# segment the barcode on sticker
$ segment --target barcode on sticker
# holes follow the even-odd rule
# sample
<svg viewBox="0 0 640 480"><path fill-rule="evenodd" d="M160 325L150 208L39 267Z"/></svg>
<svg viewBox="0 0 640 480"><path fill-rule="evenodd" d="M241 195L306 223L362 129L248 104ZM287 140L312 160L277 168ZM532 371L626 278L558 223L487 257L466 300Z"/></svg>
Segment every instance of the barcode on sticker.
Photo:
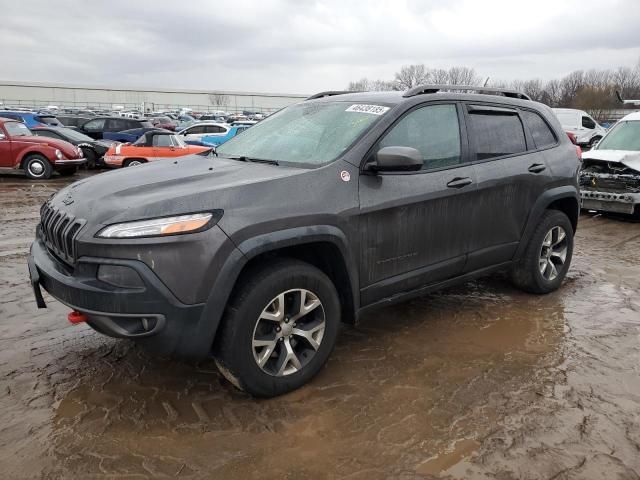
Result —
<svg viewBox="0 0 640 480"><path fill-rule="evenodd" d="M365 113L376 115L381 115L388 111L390 107L375 105L357 104L353 104L344 111L350 112Z"/></svg>

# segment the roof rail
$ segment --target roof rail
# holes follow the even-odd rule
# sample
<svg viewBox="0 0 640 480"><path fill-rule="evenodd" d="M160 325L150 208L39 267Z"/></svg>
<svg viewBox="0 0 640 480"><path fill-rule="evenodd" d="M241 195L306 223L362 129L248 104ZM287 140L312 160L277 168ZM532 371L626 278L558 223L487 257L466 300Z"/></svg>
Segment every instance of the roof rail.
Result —
<svg viewBox="0 0 640 480"><path fill-rule="evenodd" d="M360 93L362 92L354 91L325 91L313 95L305 99L305 101L310 100L318 99L320 98L339 95L353 93Z"/></svg>
<svg viewBox="0 0 640 480"><path fill-rule="evenodd" d="M457 85L421 85L412 88L404 92L403 97L410 97L423 94L431 94L436 93L442 90L467 91L476 91L482 93L498 93L507 97L528 100L532 100L529 96L522 92L508 89L488 87L479 86Z"/></svg>

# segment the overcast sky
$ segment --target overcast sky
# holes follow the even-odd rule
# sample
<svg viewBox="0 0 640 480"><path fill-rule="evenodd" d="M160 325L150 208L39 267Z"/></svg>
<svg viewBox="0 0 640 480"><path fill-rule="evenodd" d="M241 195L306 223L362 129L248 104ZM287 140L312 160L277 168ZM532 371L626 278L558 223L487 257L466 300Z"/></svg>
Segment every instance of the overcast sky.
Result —
<svg viewBox="0 0 640 480"><path fill-rule="evenodd" d="M349 82L363 77L389 79L404 64L423 63L430 67L473 66L480 76L503 80L558 77L575 69L612 68L622 65L634 66L640 58L640 0L446 0L321 0L144 0L75 1L65 0L0 0L0 80L30 81L118 86L161 87L302 93L345 88Z"/></svg>

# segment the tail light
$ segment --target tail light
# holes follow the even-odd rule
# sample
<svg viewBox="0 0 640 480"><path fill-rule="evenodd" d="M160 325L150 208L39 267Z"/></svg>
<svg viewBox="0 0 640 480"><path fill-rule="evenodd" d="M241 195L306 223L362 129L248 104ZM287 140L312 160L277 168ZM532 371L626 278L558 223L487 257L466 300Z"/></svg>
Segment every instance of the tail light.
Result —
<svg viewBox="0 0 640 480"><path fill-rule="evenodd" d="M575 145L576 152L579 159L582 160L582 152L583 154L581 147L579 145Z"/></svg>
<svg viewBox="0 0 640 480"><path fill-rule="evenodd" d="M570 132L566 132L567 135L571 141L574 145L577 145L577 138L574 134Z"/></svg>

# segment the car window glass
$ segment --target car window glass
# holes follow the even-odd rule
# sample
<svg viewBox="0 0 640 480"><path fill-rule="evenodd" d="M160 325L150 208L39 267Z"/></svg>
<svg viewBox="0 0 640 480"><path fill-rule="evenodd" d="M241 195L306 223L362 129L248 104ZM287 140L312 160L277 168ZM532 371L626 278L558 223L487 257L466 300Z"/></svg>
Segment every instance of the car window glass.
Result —
<svg viewBox="0 0 640 480"><path fill-rule="evenodd" d="M472 140L475 143L477 160L484 160L501 156L519 153L526 151L526 145L523 127L518 115L493 112L487 112L480 110L469 113L470 122L469 129Z"/></svg>
<svg viewBox="0 0 640 480"><path fill-rule="evenodd" d="M196 126L192 127L185 132L187 134L201 134L205 133L204 128L203 126Z"/></svg>
<svg viewBox="0 0 640 480"><path fill-rule="evenodd" d="M531 111L523 110L521 113L523 119L533 139L535 148L542 148L556 144L556 138L553 132L548 125L539 114Z"/></svg>
<svg viewBox="0 0 640 480"><path fill-rule="evenodd" d="M171 135L154 135L152 145L155 147L169 147L173 146L173 144L171 140Z"/></svg>
<svg viewBox="0 0 640 480"><path fill-rule="evenodd" d="M109 119L107 122L107 131L118 132L132 128L130 123L125 119Z"/></svg>
<svg viewBox="0 0 640 480"><path fill-rule="evenodd" d="M32 132L22 123L16 122L5 122L4 126L7 132L10 137L27 136L31 136Z"/></svg>
<svg viewBox="0 0 640 480"><path fill-rule="evenodd" d="M61 137L55 133L50 131L44 130L37 130L37 129L32 132L36 135L44 137L60 139Z"/></svg>
<svg viewBox="0 0 640 480"><path fill-rule="evenodd" d="M640 151L640 121L624 121L616 124L610 131L600 142L597 146L595 150L612 150L635 151Z"/></svg>
<svg viewBox="0 0 640 480"><path fill-rule="evenodd" d="M87 131L100 131L104 129L105 121L105 119L94 119L84 124L82 128Z"/></svg>
<svg viewBox="0 0 640 480"><path fill-rule="evenodd" d="M388 146L402 146L415 148L421 153L423 160L423 169L439 168L458 164L461 162L460 135L456 105L434 105L420 108L411 112L401 119L383 138L379 143L380 148Z"/></svg>
<svg viewBox="0 0 640 480"><path fill-rule="evenodd" d="M582 116L582 126L589 129L592 129L596 128L596 124L594 120L587 116Z"/></svg>

